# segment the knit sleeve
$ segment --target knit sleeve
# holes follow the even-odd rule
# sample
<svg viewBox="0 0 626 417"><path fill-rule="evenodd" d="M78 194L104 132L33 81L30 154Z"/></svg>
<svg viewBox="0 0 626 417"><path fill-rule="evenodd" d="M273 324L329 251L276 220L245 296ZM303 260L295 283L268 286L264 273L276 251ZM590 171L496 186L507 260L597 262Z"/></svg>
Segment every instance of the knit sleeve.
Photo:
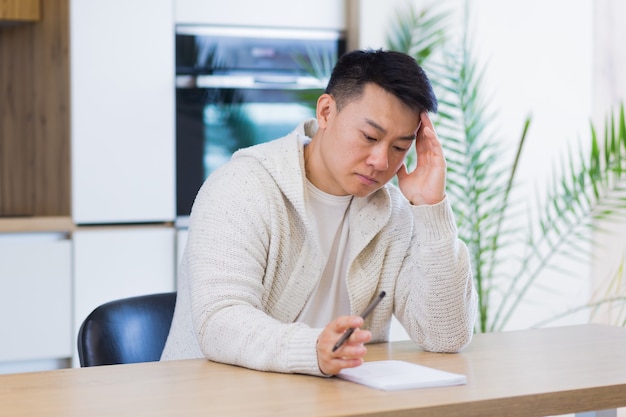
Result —
<svg viewBox="0 0 626 417"><path fill-rule="evenodd" d="M207 180L198 194L190 218L190 231L185 253L193 323L201 351L207 358L215 361L267 371L321 375L317 362L316 342L321 329L313 329L300 323L284 323L268 314L267 307L271 284L266 273L272 236L269 223L271 198L267 188L268 175L263 170L241 161L216 172Z"/></svg>
<svg viewBox="0 0 626 417"><path fill-rule="evenodd" d="M414 219L414 229L411 245L396 286L395 301L395 314L413 340L425 350L440 352L456 352L462 350L471 340L477 310L477 298L473 283L468 250L466 246L458 237L454 217L448 200L444 199L441 203L430 206L410 206Z"/></svg>

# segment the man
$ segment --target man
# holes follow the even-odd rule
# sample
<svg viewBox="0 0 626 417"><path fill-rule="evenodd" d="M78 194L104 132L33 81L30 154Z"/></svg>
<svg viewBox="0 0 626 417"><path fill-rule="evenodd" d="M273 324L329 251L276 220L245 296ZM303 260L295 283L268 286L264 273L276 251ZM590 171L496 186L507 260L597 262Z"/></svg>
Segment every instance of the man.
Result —
<svg viewBox="0 0 626 417"><path fill-rule="evenodd" d="M345 368L360 366L366 353L366 342L387 340L391 318L394 313L415 343L427 350L456 353L470 343L476 312L476 298L466 246L458 239L455 221L445 193L446 165L442 150L427 112L436 110L437 102L426 75L413 59L396 51L353 51L338 59L325 93L318 98L315 120L306 121L286 137L236 152L229 163L212 173L199 191L190 217L189 236L179 275L177 307L162 360L204 357L216 361L260 370L333 376ZM365 322L359 315L382 290L387 294ZM412 145L418 153L417 167L409 173L403 162ZM333 352L334 346L348 328L357 329L342 346ZM399 189L389 182L397 174Z"/></svg>

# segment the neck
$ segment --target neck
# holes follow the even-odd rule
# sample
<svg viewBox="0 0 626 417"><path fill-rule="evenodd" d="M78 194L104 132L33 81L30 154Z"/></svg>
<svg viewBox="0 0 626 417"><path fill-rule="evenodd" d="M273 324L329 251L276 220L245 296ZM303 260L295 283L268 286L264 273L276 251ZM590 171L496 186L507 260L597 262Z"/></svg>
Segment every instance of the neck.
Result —
<svg viewBox="0 0 626 417"><path fill-rule="evenodd" d="M312 173L315 172L316 159L315 155L318 149L317 143L318 141L318 133L316 133L308 144L304 148L304 167L306 176L309 181L319 188L319 187Z"/></svg>

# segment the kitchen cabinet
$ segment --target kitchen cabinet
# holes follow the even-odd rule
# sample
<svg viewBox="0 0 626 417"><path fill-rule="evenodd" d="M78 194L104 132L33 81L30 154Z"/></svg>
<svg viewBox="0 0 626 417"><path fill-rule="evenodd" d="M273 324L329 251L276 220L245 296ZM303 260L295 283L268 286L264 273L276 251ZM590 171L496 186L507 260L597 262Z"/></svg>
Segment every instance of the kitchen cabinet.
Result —
<svg viewBox="0 0 626 417"><path fill-rule="evenodd" d="M69 95L68 30L69 0L47 0L41 3L42 18L36 24L0 26L0 179L0 216L16 217L51 216L70 216L70 164ZM0 9L11 3L29 4L30 0L0 0Z"/></svg>
<svg viewBox="0 0 626 417"><path fill-rule="evenodd" d="M104 0L82 1L56 0L0 0L0 14L25 9L30 2L40 5L41 20L32 25L0 26L0 49L8 59L0 59L0 149L0 173L12 180L0 184L0 216L72 216L74 223L135 223L172 221L175 213L174 70L174 0Z"/></svg>
<svg viewBox="0 0 626 417"><path fill-rule="evenodd" d="M99 305L112 300L143 294L174 291L175 249L176 232L174 228L157 226L137 226L135 227L104 227L80 228L73 233L74 253L73 261L74 279L74 340L76 340L78 329L88 314ZM75 355L75 363L78 363Z"/></svg>
<svg viewBox="0 0 626 417"><path fill-rule="evenodd" d="M72 269L72 245L66 234L52 233L25 233L21 234L0 234L0 332L2 343L0 343L0 362L67 358L71 357L74 343L72 336Z"/></svg>
<svg viewBox="0 0 626 417"><path fill-rule="evenodd" d="M96 306L111 299L152 292L171 291L174 287L175 231L169 224L175 217L174 44L174 0L39 0L41 19L35 24L0 26L0 48L9 59L0 59L0 150L0 177L11 179L0 184L0 235L0 370L40 370L63 365L75 354L76 334L83 319ZM0 21L6 17L6 5L26 6L33 0L0 0ZM106 225L85 230L84 224ZM40 236L64 236L51 240ZM137 223L151 223L140 228Z"/></svg>
<svg viewBox="0 0 626 417"><path fill-rule="evenodd" d="M172 221L175 217L174 42L173 0L94 0L71 2L70 13L71 132L72 216L76 224L90 224L135 223Z"/></svg>
<svg viewBox="0 0 626 417"><path fill-rule="evenodd" d="M175 20L177 24L197 24L272 27L342 30L346 30L346 1L328 0L304 1L282 0L266 0L261 3L253 0L231 0L227 2L214 0L175 0Z"/></svg>
<svg viewBox="0 0 626 417"><path fill-rule="evenodd" d="M0 2L0 23L32 22L40 20L40 5L41 0L4 0Z"/></svg>

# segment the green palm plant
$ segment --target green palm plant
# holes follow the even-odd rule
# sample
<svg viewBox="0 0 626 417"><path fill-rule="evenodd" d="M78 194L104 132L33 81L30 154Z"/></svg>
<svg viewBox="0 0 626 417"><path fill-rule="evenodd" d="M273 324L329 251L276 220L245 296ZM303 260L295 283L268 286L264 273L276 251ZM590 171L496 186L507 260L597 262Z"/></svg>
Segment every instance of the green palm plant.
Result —
<svg viewBox="0 0 626 417"><path fill-rule="evenodd" d="M598 219L621 219L626 212L626 201L623 193L626 182L626 133L623 105L607 122L603 140L599 139L595 125L591 125L591 152L569 148L547 189L537 191L544 196L534 218L520 201L511 197L516 184L518 164L522 156L531 120L526 118L510 164L501 164L504 154L491 127L495 115L488 110L483 94L483 73L474 61L471 51L471 41L466 28L459 43L446 38L448 13L425 9L420 12L410 7L398 13L388 35L388 48L410 54L422 65L428 74L439 99L439 110L434 120L448 160L448 193L453 201L460 237L470 248L475 283L479 296L479 319L476 330L482 332L502 330L543 273L554 265L553 260L562 254L573 260L588 260L588 251L581 242L588 242ZM626 296L608 296L579 307L592 309L603 303L625 302ZM505 249L514 245L522 255L516 258L505 257ZM414 153L406 160L409 166L416 163ZM506 269L501 267L506 259Z"/></svg>
<svg viewBox="0 0 626 417"><path fill-rule="evenodd" d="M319 81L319 86L310 88L299 90L297 95L299 102L309 107L314 114L318 97L323 93L337 59L333 53L325 49L319 50L312 47L306 47L304 54L295 54L293 57L294 61L299 64L304 73Z"/></svg>

